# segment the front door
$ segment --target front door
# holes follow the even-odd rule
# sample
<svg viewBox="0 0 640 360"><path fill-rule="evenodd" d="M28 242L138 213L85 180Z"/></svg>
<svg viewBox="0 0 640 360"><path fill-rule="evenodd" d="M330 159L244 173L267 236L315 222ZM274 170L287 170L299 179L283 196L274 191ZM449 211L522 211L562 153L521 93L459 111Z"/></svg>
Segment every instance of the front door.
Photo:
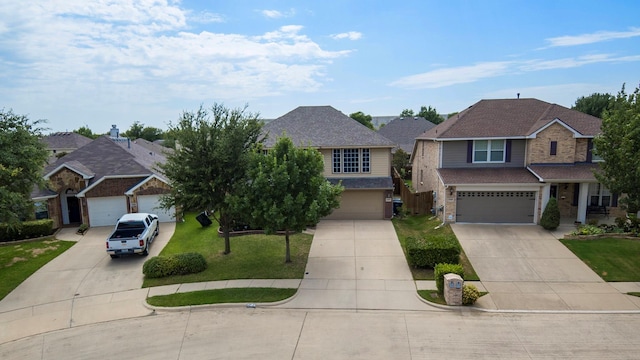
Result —
<svg viewBox="0 0 640 360"><path fill-rule="evenodd" d="M74 196L75 197L67 197L67 203L69 219L69 223L77 223L81 222L80 209L79 200L78 198Z"/></svg>
<svg viewBox="0 0 640 360"><path fill-rule="evenodd" d="M552 197L558 200L558 185L556 184L550 186L550 198Z"/></svg>

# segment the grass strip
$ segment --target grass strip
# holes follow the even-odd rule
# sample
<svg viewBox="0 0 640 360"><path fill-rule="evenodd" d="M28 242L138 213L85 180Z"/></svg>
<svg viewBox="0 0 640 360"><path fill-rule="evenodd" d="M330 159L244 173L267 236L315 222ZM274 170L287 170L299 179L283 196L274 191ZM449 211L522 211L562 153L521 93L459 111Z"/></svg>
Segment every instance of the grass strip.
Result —
<svg viewBox="0 0 640 360"><path fill-rule="evenodd" d="M146 301L152 306L173 307L193 305L230 303L266 303L280 301L289 298L295 294L298 289L262 288L233 288L229 289L218 289L179 293L174 294L149 297Z"/></svg>
<svg viewBox="0 0 640 360"><path fill-rule="evenodd" d="M638 260L640 257L640 240L630 239L602 238L595 239L562 239L561 242L604 280L610 282L636 282L640 281L640 263Z"/></svg>

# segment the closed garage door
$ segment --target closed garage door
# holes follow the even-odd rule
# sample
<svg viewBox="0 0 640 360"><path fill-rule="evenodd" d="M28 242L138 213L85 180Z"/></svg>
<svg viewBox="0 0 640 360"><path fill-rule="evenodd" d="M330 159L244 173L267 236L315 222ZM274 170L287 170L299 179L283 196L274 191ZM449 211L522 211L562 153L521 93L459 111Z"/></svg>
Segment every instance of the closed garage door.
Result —
<svg viewBox="0 0 640 360"><path fill-rule="evenodd" d="M345 190L341 196L340 208L336 209L328 216L324 219L339 220L380 220L384 218L384 190L377 191L371 190Z"/></svg>
<svg viewBox="0 0 640 360"><path fill-rule="evenodd" d="M138 212L145 213L152 213L158 215L159 221L162 222L166 222L175 221L175 209L173 208L169 210L159 208L160 202L160 195L140 195L137 197L138 203Z"/></svg>
<svg viewBox="0 0 640 360"><path fill-rule="evenodd" d="M90 226L114 226L119 218L124 214L127 213L126 201L126 197L122 196L115 197L87 198L87 202Z"/></svg>
<svg viewBox="0 0 640 360"><path fill-rule="evenodd" d="M534 223L534 218L536 192L532 191L459 191L457 197L456 222L481 223Z"/></svg>

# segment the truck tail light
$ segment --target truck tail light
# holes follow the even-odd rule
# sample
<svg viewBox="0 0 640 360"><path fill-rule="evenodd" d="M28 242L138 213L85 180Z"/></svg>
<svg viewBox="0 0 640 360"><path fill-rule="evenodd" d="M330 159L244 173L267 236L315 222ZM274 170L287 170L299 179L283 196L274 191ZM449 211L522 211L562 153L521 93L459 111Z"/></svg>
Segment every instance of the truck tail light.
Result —
<svg viewBox="0 0 640 360"><path fill-rule="evenodd" d="M144 240L140 239L142 240L139 240L139 246L142 246L140 247L144 246Z"/></svg>
<svg viewBox="0 0 640 360"><path fill-rule="evenodd" d="M106 245L107 250L109 247L109 243L107 240Z"/></svg>

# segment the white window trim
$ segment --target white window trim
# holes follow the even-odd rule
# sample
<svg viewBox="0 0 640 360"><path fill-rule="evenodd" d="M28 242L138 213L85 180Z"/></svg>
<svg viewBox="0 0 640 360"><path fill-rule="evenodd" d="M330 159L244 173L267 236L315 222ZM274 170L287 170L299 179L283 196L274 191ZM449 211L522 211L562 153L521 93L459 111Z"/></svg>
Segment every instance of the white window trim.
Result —
<svg viewBox="0 0 640 360"><path fill-rule="evenodd" d="M472 163L505 163L506 153L506 140L502 139L496 140L474 140L473 144ZM492 147L491 145L492 141L503 141L502 154L502 160L496 161L491 161L491 151ZM486 152L487 156L487 160L483 161L479 160L476 160L476 145L477 141L487 141L487 147Z"/></svg>
<svg viewBox="0 0 640 360"><path fill-rule="evenodd" d="M372 166L372 153L370 148L341 148L339 149L331 149L331 168L332 174L370 174ZM344 150L348 150L357 150L358 158L358 172L345 172L345 161ZM339 150L339 160L340 162L339 171L335 171L335 164L334 151ZM368 171L363 171L364 163L364 150L368 150Z"/></svg>

